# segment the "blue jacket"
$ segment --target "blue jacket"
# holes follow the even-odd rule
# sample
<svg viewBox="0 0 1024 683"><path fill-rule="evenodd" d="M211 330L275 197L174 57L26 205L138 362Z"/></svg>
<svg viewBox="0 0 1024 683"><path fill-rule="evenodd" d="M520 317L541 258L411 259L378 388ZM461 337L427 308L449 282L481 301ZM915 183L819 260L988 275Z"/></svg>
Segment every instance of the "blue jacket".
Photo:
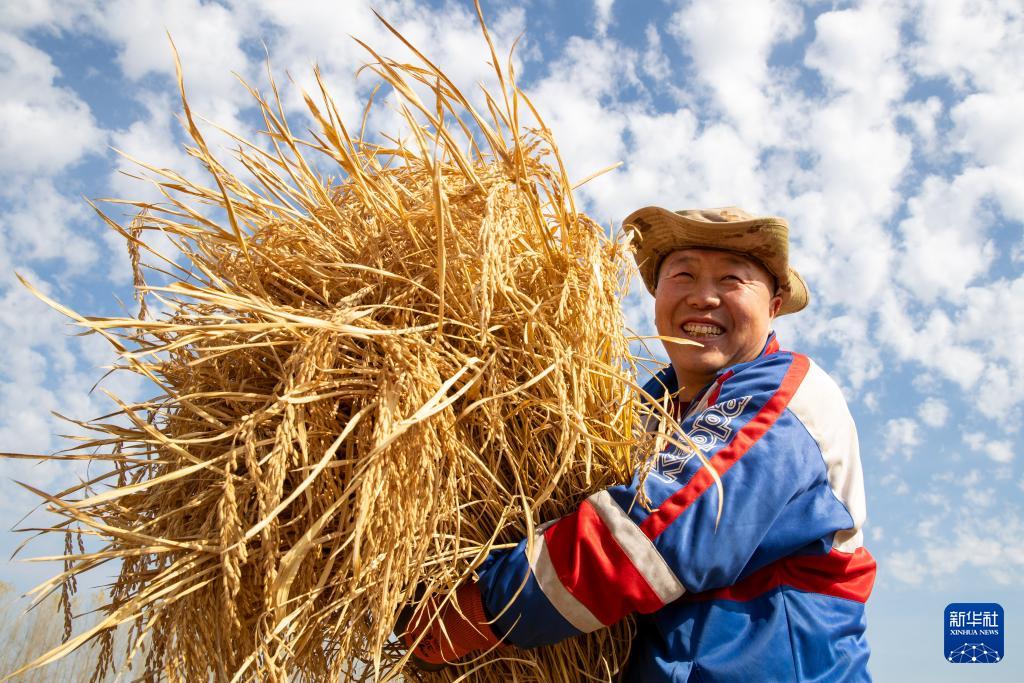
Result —
<svg viewBox="0 0 1024 683"><path fill-rule="evenodd" d="M757 359L725 369L690 405L681 424L693 443L698 445L723 483L724 496L718 525L719 490L706 466L688 450L670 445L657 455L648 476L593 494L572 514L539 528L536 536L513 549L493 552L479 571L483 600L506 641L522 647L540 646L607 626L634 612L641 614L626 681L868 681L864 605L874 582L875 562L861 544L865 505L856 429L838 386L814 362L802 355L779 349L773 333ZM646 391L656 398L675 390L674 373L670 367L649 382ZM641 487L650 504L638 503Z"/></svg>

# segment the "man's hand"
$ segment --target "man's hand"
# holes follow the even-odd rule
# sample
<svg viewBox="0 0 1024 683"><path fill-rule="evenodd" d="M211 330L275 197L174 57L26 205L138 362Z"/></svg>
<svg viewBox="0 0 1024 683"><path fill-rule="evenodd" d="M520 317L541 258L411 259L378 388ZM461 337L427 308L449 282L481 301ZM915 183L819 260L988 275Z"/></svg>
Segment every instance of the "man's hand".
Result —
<svg viewBox="0 0 1024 683"><path fill-rule="evenodd" d="M417 667L427 670L438 670L474 651L493 647L500 641L490 627L483 605L480 592L476 584L466 584L457 588L453 596L442 608L436 619L432 619L440 600L432 597L414 609L410 608L399 616L395 631L407 647L413 647L412 660Z"/></svg>

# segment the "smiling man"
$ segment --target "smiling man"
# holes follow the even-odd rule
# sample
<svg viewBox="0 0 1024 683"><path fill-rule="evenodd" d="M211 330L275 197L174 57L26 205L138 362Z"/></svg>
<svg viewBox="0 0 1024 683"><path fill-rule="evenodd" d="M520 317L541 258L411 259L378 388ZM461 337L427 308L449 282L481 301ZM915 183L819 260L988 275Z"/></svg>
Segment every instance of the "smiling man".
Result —
<svg viewBox="0 0 1024 683"><path fill-rule="evenodd" d="M672 252L660 265L655 292L655 321L659 335L693 340L701 346L667 343L666 348L684 398L689 398L714 379L719 370L756 358L767 339L771 323L781 304L775 279L767 269L752 259L731 252L698 248L689 248Z"/></svg>
<svg viewBox="0 0 1024 683"><path fill-rule="evenodd" d="M623 223L634 231L636 260L645 284L654 297L656 327L672 363L644 388L653 400L672 406L692 448L666 447L633 482L593 494L573 513L542 527L532 543L493 553L478 572L479 582L462 586L454 597L460 608L446 607L434 623L415 617L405 642L419 642L414 653L424 663L442 664L502 642L531 648L604 627L637 612L640 626L625 681L868 681L864 605L873 585L876 563L861 545L865 506L856 430L839 388L806 356L781 349L771 328L774 317L803 310L809 300L806 284L788 263L788 225L782 218L753 216L737 208L674 211L648 206L631 214Z"/></svg>

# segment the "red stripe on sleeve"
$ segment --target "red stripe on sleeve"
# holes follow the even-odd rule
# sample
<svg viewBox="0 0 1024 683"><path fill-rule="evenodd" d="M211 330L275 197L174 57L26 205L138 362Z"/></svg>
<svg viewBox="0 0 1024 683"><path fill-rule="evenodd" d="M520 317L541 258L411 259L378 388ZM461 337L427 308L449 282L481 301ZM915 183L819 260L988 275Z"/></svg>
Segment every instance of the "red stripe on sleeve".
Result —
<svg viewBox="0 0 1024 683"><path fill-rule="evenodd" d="M545 542L552 564L559 579L568 591L605 625L611 625L634 611L649 613L661 608L663 603L618 544L589 502L584 502L577 511L563 518L545 531Z"/></svg>
<svg viewBox="0 0 1024 683"><path fill-rule="evenodd" d="M866 601L872 590L876 572L876 561L863 546L852 553L844 553L834 549L826 555L794 556L785 558L760 569L734 585L701 593L685 594L683 600L698 601L721 599L740 601L749 601L783 585L805 591L853 600L862 603Z"/></svg>
<svg viewBox="0 0 1024 683"><path fill-rule="evenodd" d="M735 436L731 442L716 453L709 461L721 477L767 432L784 411L809 369L809 360L804 356L793 353L793 360L777 391L762 407L758 412ZM701 467L685 486L674 493L654 512L645 519L640 527L647 537L654 540L712 485L714 480L706 467Z"/></svg>

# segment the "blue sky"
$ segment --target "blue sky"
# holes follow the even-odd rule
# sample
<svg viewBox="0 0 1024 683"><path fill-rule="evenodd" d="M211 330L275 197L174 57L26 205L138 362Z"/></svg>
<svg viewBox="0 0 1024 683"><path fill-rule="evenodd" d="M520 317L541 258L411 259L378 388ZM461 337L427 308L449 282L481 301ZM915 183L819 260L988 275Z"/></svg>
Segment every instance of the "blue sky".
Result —
<svg viewBox="0 0 1024 683"><path fill-rule="evenodd" d="M1024 522L1020 435L1024 413L1024 237L1024 126L1024 10L1018 0L901 0L864 2L537 0L483 3L502 55L521 32L516 61L521 84L552 127L574 179L621 160L622 168L581 188L579 196L590 215L609 226L643 204L680 208L734 204L791 220L794 264L811 285L813 307L777 324L782 345L810 354L841 383L859 427L869 506L866 544L879 561L878 582L868 610L877 679L966 680L966 673L942 660L942 609L951 602L999 602L1007 612L1006 659L972 680L1014 680L1024 672L1023 622ZM373 80L352 75L366 59L351 33L395 56L402 54L362 1L8 1L0 13L0 327L7 362L0 369L0 437L5 451L49 452L67 444L57 435L70 430L49 411L84 419L106 413L111 403L93 386L112 357L100 341L83 338L18 284L15 271L64 303L90 315L132 310L129 265L123 247L90 210L83 197L152 198L152 186L118 172L131 167L111 149L196 176L196 165L182 152L168 30L181 54L193 108L218 124L250 135L255 129L251 104L231 72L265 85L265 44L277 82L283 83L294 123L304 124L298 88L310 85L313 62L319 63L344 115L356 121ZM470 3L381 0L374 5L468 90L490 75ZM8 530L36 503L12 479L55 490L83 475L82 469L0 460L0 516ZM639 285L625 302L626 316L639 332L652 332L649 300ZM50 569L5 562L0 579L25 590ZM143 398L148 388L114 375L100 386L125 398ZM0 540L5 557L25 538L5 531ZM390 131L396 121L384 109L370 124ZM25 556L55 550L39 542Z"/></svg>

